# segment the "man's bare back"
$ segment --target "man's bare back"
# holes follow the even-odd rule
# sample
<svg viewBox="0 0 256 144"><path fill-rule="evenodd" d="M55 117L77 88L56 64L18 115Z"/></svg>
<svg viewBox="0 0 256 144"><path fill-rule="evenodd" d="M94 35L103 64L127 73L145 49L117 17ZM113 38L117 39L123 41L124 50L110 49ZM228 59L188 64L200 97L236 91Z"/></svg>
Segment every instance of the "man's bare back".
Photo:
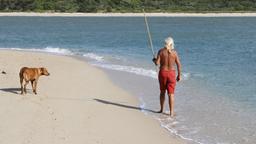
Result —
<svg viewBox="0 0 256 144"><path fill-rule="evenodd" d="M177 52L173 49L174 50L168 50L167 48L164 48L160 49L157 56L155 64L160 65L160 70L175 70L175 66L177 65L178 74L180 72L180 68L181 66Z"/></svg>
<svg viewBox="0 0 256 144"><path fill-rule="evenodd" d="M165 48L163 48L159 50L158 57L160 58L157 58L157 60L160 59L159 63L160 65L160 69L163 70L175 70L175 64L176 64L175 62L177 58L177 54L175 50L172 50L170 51Z"/></svg>

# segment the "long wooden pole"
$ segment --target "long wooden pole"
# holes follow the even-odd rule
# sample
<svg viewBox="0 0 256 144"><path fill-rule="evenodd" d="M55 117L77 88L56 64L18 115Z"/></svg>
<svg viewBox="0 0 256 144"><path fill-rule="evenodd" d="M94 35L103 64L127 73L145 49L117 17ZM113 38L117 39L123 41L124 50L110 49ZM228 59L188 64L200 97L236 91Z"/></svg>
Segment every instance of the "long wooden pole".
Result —
<svg viewBox="0 0 256 144"><path fill-rule="evenodd" d="M156 57L153 46L152 39L149 27L146 15L144 10L143 8L144 18L145 22L148 36L150 45L150 48L152 52L153 57L155 58ZM158 73L158 69L157 64L155 68L156 68L156 73Z"/></svg>

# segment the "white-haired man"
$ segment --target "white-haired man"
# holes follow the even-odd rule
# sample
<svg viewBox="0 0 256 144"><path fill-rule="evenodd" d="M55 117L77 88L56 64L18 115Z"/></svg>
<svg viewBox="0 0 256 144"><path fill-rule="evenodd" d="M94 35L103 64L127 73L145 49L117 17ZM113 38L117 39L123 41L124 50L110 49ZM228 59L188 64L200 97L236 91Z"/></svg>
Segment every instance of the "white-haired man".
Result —
<svg viewBox="0 0 256 144"><path fill-rule="evenodd" d="M157 65L160 65L160 69L158 77L159 81L160 89L160 109L159 113L162 113L165 99L165 94L166 90L167 90L169 98L169 102L170 114L173 118L174 114L174 94L176 83L176 81L180 81L181 77L181 65L178 54L175 50L174 47L174 42L172 38L170 37L169 37L165 39L165 47L159 50L156 58L153 58L153 62ZM177 67L178 74L176 78L176 70L175 66L177 66Z"/></svg>

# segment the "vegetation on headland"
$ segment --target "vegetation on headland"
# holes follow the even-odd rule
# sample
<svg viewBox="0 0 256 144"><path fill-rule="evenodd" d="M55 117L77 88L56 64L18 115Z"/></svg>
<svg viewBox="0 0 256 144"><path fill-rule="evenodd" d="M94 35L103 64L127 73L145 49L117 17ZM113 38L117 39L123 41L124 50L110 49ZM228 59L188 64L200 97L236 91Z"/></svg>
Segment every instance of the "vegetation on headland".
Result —
<svg viewBox="0 0 256 144"><path fill-rule="evenodd" d="M251 12L256 11L256 0L0 0L0 12L28 12L32 11L35 12L139 12L143 9L148 12L244 12Z"/></svg>

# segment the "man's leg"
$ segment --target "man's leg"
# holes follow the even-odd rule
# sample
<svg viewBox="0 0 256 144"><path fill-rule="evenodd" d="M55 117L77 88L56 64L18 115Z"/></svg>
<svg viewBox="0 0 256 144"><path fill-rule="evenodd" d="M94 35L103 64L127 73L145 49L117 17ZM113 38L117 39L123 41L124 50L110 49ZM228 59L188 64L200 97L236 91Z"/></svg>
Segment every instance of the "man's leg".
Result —
<svg viewBox="0 0 256 144"><path fill-rule="evenodd" d="M173 117L174 115L174 94L168 94L169 98L169 102L170 116Z"/></svg>
<svg viewBox="0 0 256 144"><path fill-rule="evenodd" d="M165 98L165 91L164 91L160 93L160 109L159 113L162 113L163 111L164 104Z"/></svg>

